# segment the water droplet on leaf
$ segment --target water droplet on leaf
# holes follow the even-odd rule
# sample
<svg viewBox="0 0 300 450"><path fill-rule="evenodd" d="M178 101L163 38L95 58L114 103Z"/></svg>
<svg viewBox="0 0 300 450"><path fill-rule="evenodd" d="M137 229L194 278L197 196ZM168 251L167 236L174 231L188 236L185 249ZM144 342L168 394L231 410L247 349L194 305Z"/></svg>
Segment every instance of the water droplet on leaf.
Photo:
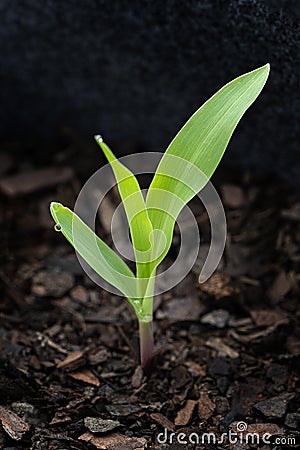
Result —
<svg viewBox="0 0 300 450"><path fill-rule="evenodd" d="M143 320L149 322L147 321L152 321L152 315L150 314L146 314L145 316L144 314Z"/></svg>
<svg viewBox="0 0 300 450"><path fill-rule="evenodd" d="M101 135L99 134L95 136L95 139L100 142L103 142L103 139Z"/></svg>
<svg viewBox="0 0 300 450"><path fill-rule="evenodd" d="M60 224L58 222L56 225L55 223L54 229L59 232L62 230L60 229L62 229Z"/></svg>

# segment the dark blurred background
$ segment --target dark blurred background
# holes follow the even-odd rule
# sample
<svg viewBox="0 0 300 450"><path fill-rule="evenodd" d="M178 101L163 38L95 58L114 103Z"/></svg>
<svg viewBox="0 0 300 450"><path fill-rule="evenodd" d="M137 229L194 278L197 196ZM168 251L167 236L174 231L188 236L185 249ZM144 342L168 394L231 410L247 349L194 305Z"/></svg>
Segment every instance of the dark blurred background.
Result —
<svg viewBox="0 0 300 450"><path fill-rule="evenodd" d="M0 70L1 90L0 133L2 143L21 138L23 145L7 147L20 157L37 158L46 163L61 146L66 135L92 142L93 133L102 133L107 141L115 143L114 149L119 155L136 148L126 143L131 142L146 150L163 150L185 121L203 102L228 81L267 62L271 63L271 74L264 91L238 127L225 159L225 164L271 174L300 186L300 152L297 140L299 132L299 28L300 2L296 0L165 0L114 1L92 0L81 1L69 0L39 2L30 0L2 0L0 4L1 20L0 36L2 61Z"/></svg>

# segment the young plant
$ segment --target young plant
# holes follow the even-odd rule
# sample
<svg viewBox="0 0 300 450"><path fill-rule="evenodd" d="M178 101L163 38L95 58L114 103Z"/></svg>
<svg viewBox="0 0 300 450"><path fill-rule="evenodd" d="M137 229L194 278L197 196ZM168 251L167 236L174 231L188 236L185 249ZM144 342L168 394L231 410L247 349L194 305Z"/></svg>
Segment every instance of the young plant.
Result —
<svg viewBox="0 0 300 450"><path fill-rule="evenodd" d="M104 279L119 290L127 299L134 309L139 322L141 363L145 373L151 372L151 361L154 348L152 327L154 287L157 267L162 261L170 248L175 222L181 210L205 185L217 167L235 128L243 115L260 93L267 79L269 72L269 64L240 76L223 87L192 115L170 144L161 160L155 173L144 201L138 181L131 171L118 161L112 152L99 135L95 137L114 173L128 222L135 256L136 274L132 272L126 263L75 214L71 210L56 202L51 202L50 211L56 224L55 229L62 233L86 262Z"/></svg>

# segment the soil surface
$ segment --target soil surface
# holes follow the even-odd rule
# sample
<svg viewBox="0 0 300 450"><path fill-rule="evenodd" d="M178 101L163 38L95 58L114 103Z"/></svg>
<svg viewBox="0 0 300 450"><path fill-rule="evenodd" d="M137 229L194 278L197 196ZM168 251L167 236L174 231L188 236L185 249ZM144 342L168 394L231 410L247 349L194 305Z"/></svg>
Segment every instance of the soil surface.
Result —
<svg viewBox="0 0 300 450"><path fill-rule="evenodd" d="M228 237L225 253L217 272L204 284L199 285L198 278L210 237L209 220L200 203L193 201L191 205L200 228L203 246L192 272L178 286L156 298L154 327L156 344L155 369L149 378L145 377L139 365L137 320L126 301L99 288L85 275L71 247L60 233L56 233L47 207L52 199L72 207L82 184L92 172L91 161L95 167L100 165L96 151L88 165L85 158L91 153L84 143L67 142L53 159L49 150L47 167L38 158L25 160L32 147L18 142L6 142L1 145L0 162L1 292L0 321L0 449L60 450L75 449L206 449L297 448L292 439L299 437L299 343L300 217L300 194L274 180L258 179L247 173L227 173L219 169L214 180L225 206L228 224ZM117 200L115 191L107 200L106 209L99 221L99 234L110 243L107 219ZM165 264L176 258L180 237L175 231L173 246ZM230 433L240 431L238 442L221 441L222 433ZM260 435L260 444L245 443L245 431ZM24 160L14 158L14 148L24 147ZM205 440L202 433L213 433L219 442Z"/></svg>

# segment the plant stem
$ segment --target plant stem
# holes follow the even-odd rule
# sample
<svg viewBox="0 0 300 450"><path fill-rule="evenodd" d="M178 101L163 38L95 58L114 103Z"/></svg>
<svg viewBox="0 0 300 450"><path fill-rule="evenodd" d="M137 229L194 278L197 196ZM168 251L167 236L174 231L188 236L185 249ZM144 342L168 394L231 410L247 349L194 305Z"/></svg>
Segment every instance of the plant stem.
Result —
<svg viewBox="0 0 300 450"><path fill-rule="evenodd" d="M154 348L153 329L153 320L146 322L139 320L140 345L140 349L141 365L146 375L150 375L152 368L152 360Z"/></svg>

